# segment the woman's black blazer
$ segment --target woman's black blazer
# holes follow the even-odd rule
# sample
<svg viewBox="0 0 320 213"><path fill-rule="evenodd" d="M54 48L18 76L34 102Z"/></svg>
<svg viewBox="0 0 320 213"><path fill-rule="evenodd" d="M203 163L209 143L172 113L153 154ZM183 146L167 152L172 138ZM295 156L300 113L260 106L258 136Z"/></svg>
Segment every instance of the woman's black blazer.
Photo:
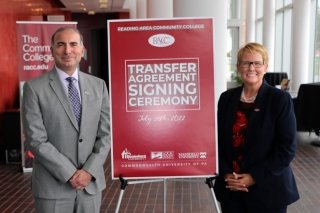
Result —
<svg viewBox="0 0 320 213"><path fill-rule="evenodd" d="M243 192L244 198L254 206L274 208L288 205L299 199L299 196L295 180L290 166L289 166L294 157L296 148L296 122L292 100L289 93L276 88L269 85L264 81L255 100L254 107L249 120L244 148L244 159L242 167L242 172L251 174L256 182L256 184L250 187L248 193ZM227 173L232 173L232 128L242 89L242 86L226 91L220 96L218 104L218 149L219 173L215 182L214 190L218 200L221 201L229 199L233 192L225 188L225 182L223 177Z"/></svg>

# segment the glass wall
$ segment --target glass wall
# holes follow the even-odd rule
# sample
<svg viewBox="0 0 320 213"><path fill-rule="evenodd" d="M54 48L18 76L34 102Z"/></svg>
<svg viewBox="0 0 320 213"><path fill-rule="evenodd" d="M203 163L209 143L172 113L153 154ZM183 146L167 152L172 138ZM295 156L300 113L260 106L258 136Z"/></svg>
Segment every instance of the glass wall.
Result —
<svg viewBox="0 0 320 213"><path fill-rule="evenodd" d="M241 6L242 5L241 2L243 1L239 0L228 0L228 15L227 15L229 20L232 19L239 19L242 17L240 16Z"/></svg>
<svg viewBox="0 0 320 213"><path fill-rule="evenodd" d="M292 22L293 0L275 0L275 30L274 63L274 67L268 69L271 71L278 72L286 72L291 79L292 73L291 61L292 53ZM245 10L247 2L246 0L228 0L228 43L227 45L228 49L227 56L228 60L227 75L229 80L236 80L236 54L239 48L242 44L243 38L245 34L246 22ZM308 81L313 82L320 82L320 0L305 0L307 1L311 1L310 26L311 30L310 32L309 63L308 61L309 66L308 70L301 72L308 72ZM263 44L263 7L264 1L270 1L268 0L255 0L255 41Z"/></svg>
<svg viewBox="0 0 320 213"><path fill-rule="evenodd" d="M317 7L315 7L316 9L315 14L316 12L315 27L315 31L314 54L314 58L313 77L313 81L315 82L319 82L320 80L320 0L317 0L316 3Z"/></svg>
<svg viewBox="0 0 320 213"><path fill-rule="evenodd" d="M291 22L292 18L292 4L290 4L284 5L285 1L275 1L277 2L276 6L277 10L276 9L275 34L275 48L274 69L272 69L276 72L286 72L290 79L291 73L291 36L292 26Z"/></svg>
<svg viewBox="0 0 320 213"><path fill-rule="evenodd" d="M256 42L261 43L262 45L263 41L263 0L256 0L256 32L255 36Z"/></svg>
<svg viewBox="0 0 320 213"><path fill-rule="evenodd" d="M227 52L227 56L228 68L227 66L228 74L228 79L229 81L237 79L236 65L237 61L237 52L240 46L239 41L239 26L229 26L228 29L228 33Z"/></svg>
<svg viewBox="0 0 320 213"><path fill-rule="evenodd" d="M236 64L236 55L238 50L240 46L240 40L241 34L240 36L241 22L241 6L243 1L237 0L228 0L228 31L227 52L227 81L233 81L237 79Z"/></svg>

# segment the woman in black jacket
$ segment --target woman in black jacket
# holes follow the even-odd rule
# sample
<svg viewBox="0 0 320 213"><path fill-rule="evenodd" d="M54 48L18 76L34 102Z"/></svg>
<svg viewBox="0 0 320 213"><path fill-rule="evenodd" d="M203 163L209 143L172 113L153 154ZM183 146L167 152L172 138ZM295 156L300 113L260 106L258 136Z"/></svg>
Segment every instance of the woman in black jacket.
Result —
<svg viewBox="0 0 320 213"><path fill-rule="evenodd" d="M224 92L220 97L218 105L218 137L219 159L219 175L216 179L214 188L217 198L220 202L223 213L286 213L288 205L298 200L299 196L293 173L289 165L294 157L296 148L296 123L292 101L289 93L268 85L263 79L268 67L268 54L265 48L257 43L249 43L238 51L237 68L243 82L242 86Z"/></svg>

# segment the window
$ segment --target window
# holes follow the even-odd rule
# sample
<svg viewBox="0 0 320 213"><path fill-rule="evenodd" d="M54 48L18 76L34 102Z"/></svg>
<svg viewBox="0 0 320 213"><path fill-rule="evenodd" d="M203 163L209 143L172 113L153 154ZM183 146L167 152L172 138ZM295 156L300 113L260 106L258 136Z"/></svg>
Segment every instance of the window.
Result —
<svg viewBox="0 0 320 213"><path fill-rule="evenodd" d="M236 69L237 57L237 52L239 48L239 27L235 26L229 26L228 28L227 55L227 65L228 63L227 69L228 73L227 74L228 76L228 80L235 80L235 79L237 75Z"/></svg>
<svg viewBox="0 0 320 213"><path fill-rule="evenodd" d="M320 1L318 0L316 2L317 7L313 7L317 9L311 14L315 14L315 29L314 50L314 54L313 71L313 81L315 82L319 82L320 80ZM314 4L314 3L315 2L311 3Z"/></svg>
<svg viewBox="0 0 320 213"><path fill-rule="evenodd" d="M261 43L262 45L263 41L263 0L256 0L256 34L255 38L256 42Z"/></svg>
<svg viewBox="0 0 320 213"><path fill-rule="evenodd" d="M227 80L230 81L234 81L236 78L237 74L236 70L237 52L239 48L241 21L241 12L240 14L241 7L241 3L244 1L234 0L228 0L228 26L227 57Z"/></svg>
<svg viewBox="0 0 320 213"><path fill-rule="evenodd" d="M290 64L291 58L291 34L292 36L291 30L292 10L292 6L291 4L284 7L280 8L276 11L275 32L275 43L274 62L274 66L273 70L276 72L286 72L290 78L291 74L291 62ZM278 2L283 2L284 4L283 0Z"/></svg>
<svg viewBox="0 0 320 213"><path fill-rule="evenodd" d="M241 1L237 0L228 0L228 19L240 19L240 13L241 5Z"/></svg>

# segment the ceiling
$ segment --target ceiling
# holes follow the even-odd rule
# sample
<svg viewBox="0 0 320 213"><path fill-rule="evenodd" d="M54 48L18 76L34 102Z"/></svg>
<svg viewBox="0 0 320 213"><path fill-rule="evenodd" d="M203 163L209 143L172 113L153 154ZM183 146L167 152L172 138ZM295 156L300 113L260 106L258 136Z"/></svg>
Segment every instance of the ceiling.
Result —
<svg viewBox="0 0 320 213"><path fill-rule="evenodd" d="M96 13L100 13L119 12L128 11L127 9L123 9L123 5L125 4L126 0L10 0L8 1L4 0L0 0L0 13L7 12L23 13L29 11L35 15L40 15L48 13L52 13L52 11L60 10L65 11L69 11L73 13L88 13L92 14Z"/></svg>
<svg viewBox="0 0 320 213"><path fill-rule="evenodd" d="M100 13L113 12L117 12L124 11L123 7L125 0L57 0L60 1L66 8L63 10L67 10L72 12L89 13Z"/></svg>

